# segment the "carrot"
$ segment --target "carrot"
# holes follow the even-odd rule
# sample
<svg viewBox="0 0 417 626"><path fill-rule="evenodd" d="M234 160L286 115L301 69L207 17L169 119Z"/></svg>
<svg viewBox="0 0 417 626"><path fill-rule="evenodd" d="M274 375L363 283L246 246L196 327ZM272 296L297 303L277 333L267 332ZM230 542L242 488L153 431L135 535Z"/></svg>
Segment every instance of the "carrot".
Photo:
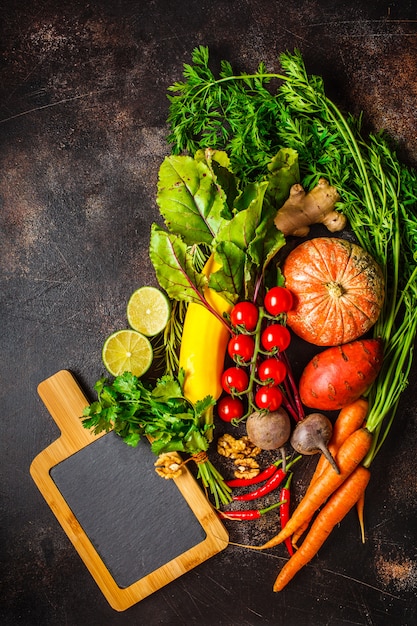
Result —
<svg viewBox="0 0 417 626"><path fill-rule="evenodd" d="M311 521L312 517L311 515L304 523L300 525L300 527L296 530L294 532L291 539L292 547L297 548L298 541L307 529ZM308 492L308 490L307 490L305 496Z"/></svg>
<svg viewBox="0 0 417 626"><path fill-rule="evenodd" d="M356 504L357 515L358 517L362 543L365 543L365 535L364 514L365 492L363 492L360 497Z"/></svg>
<svg viewBox="0 0 417 626"><path fill-rule="evenodd" d="M363 425L368 410L369 404L365 398L362 397L346 406L341 409L335 422L333 428L332 436L328 445L328 449L331 455L335 457L340 446L352 433ZM323 470L329 463L325 456L321 455L311 479L305 495L307 495L311 487L321 474ZM292 541L292 545L296 546L299 539L307 528L311 520L311 518L293 533Z"/></svg>
<svg viewBox="0 0 417 626"><path fill-rule="evenodd" d="M281 591L302 567L308 563L317 553L333 529L345 516L360 498L364 492L370 478L370 471L361 465L356 468L338 489L334 492L313 523L309 532L301 546L287 562L280 572L273 586L274 591Z"/></svg>
<svg viewBox="0 0 417 626"><path fill-rule="evenodd" d="M260 547L264 549L273 547L277 545L293 534L305 521L310 519L317 510L346 479L361 462L371 448L372 436L370 432L365 428L360 428L350 435L341 446L336 456L336 461L340 471L338 475L330 465L325 468L321 476L320 480L316 481L309 491L308 495L304 496L284 528L274 537Z"/></svg>
<svg viewBox="0 0 417 626"><path fill-rule="evenodd" d="M332 436L328 445L329 450L333 456L336 456L338 450L342 444L352 433L363 425L368 410L369 402L362 397L346 406L341 409L335 422L333 428ZM324 455L321 455L311 481L312 482L319 476L328 462Z"/></svg>

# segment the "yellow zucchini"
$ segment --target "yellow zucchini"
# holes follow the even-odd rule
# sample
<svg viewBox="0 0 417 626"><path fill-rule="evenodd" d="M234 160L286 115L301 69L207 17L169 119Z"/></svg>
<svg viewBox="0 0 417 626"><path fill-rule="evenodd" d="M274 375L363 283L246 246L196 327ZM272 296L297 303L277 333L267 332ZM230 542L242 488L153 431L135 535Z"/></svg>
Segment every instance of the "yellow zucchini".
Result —
<svg viewBox="0 0 417 626"><path fill-rule="evenodd" d="M194 403L210 395L216 400L220 397L222 391L221 384L221 378L227 346L230 336L228 329L215 315L202 305L193 302L188 305L184 321L179 360L179 366L185 370L184 394L187 399ZM217 313L221 316L226 312L230 312L232 307L218 292L206 287L204 294L205 298ZM211 254L203 269L203 273L208 277L220 267Z"/></svg>

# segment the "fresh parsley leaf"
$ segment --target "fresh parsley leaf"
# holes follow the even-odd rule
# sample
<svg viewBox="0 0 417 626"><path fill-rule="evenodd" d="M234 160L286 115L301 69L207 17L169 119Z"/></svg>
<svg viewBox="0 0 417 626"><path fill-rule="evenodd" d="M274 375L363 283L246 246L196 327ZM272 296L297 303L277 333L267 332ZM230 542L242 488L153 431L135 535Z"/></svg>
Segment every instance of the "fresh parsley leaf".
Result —
<svg viewBox="0 0 417 626"><path fill-rule="evenodd" d="M167 375L160 378L157 382L151 393L152 398L168 402L174 398L183 398L183 393L182 388L180 382L172 377Z"/></svg>

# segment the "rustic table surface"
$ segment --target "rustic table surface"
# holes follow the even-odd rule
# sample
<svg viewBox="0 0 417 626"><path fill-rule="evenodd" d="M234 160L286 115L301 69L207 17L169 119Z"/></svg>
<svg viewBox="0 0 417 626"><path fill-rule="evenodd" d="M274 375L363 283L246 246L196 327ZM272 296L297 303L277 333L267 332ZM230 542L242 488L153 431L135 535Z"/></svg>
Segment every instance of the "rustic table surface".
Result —
<svg viewBox="0 0 417 626"><path fill-rule="evenodd" d="M37 383L64 368L72 371L89 394L102 372L100 352L104 337L124 325L127 296L138 286L156 282L148 256L149 226L158 217L155 196L158 167L169 150L167 143L167 87L182 77L182 67L196 45L208 45L215 60L228 59L241 70L255 70L261 60L276 68L279 52L300 48L309 71L323 75L331 97L355 114L362 110L370 129L385 128L398 144L398 152L406 163L417 166L417 11L415 2L349 2L281 0L192 0L181 2L120 0L5 2L1 6L0 161L1 362L0 367L1 563L0 622L5 625L83 626L88 625L273 625L297 626L318 625L411 626L417 620L417 478L416 437L417 433L416 366L401 402L396 422L374 466L366 504L367 542L360 545L354 512L348 516L315 558L282 594L272 594L272 583L285 555L282 551L264 554L233 545L122 614L111 609L31 479L28 469L33 458L60 434L37 395ZM258 526L256 540L270 536L267 522ZM231 529L231 539L250 538Z"/></svg>

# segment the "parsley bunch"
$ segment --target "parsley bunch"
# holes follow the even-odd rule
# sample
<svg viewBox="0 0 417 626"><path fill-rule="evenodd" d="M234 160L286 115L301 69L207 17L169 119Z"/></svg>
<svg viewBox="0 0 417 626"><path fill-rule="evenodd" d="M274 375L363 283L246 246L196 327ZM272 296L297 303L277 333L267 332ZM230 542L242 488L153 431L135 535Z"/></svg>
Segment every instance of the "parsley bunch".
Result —
<svg viewBox="0 0 417 626"><path fill-rule="evenodd" d="M135 447L143 436L150 437L152 450L156 455L173 451L196 455L207 450L212 437L212 424L207 419L207 413L215 403L210 396L193 405L184 397L182 389L184 372L180 371L178 377L168 375L161 377L153 386L145 384L135 376L128 372L116 377L112 382L106 378L101 378L94 386L98 398L83 410L83 426L92 429L95 434L112 430L128 444ZM198 476L213 495L217 506L230 502L230 490L210 461L207 459L198 463Z"/></svg>

